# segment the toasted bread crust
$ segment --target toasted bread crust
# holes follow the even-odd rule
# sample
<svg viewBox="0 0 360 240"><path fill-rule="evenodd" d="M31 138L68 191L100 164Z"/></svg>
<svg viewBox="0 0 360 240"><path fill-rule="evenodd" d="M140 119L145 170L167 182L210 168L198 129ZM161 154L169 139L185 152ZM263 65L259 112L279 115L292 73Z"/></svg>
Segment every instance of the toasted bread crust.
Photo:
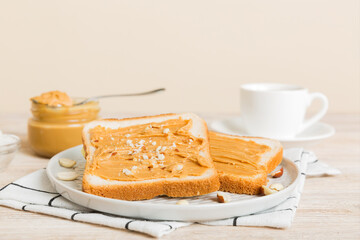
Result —
<svg viewBox="0 0 360 240"><path fill-rule="evenodd" d="M261 188L262 185L266 185L267 181L267 176L265 173L258 176L246 177L237 176L226 174L219 174L220 184L220 191L230 192L235 193L242 194L255 195L260 194Z"/></svg>
<svg viewBox="0 0 360 240"><path fill-rule="evenodd" d="M218 174L211 160L213 172L209 177L200 177L196 179L179 179L175 181L170 181L166 179L160 181L148 182L141 182L134 181L133 183L100 185L91 184L88 180L89 172L88 174L87 169L90 165L90 150L86 143L85 135L84 132L82 138L83 138L85 157L87 161L83 179L83 191L87 193L110 198L125 200L141 200L150 199L160 195L165 195L171 197L187 197L201 195L216 191L219 189L220 185ZM170 114L165 114L153 116L119 119L105 119L100 121L122 121L140 119L149 119L153 118L181 115L172 113ZM206 156L211 159L209 147L209 138L207 134L207 125L205 121L201 119L205 134L206 150Z"/></svg>
<svg viewBox="0 0 360 240"><path fill-rule="evenodd" d="M256 175L250 176L245 176L237 175L226 173L219 173L220 184L220 191L231 192L233 193L255 195L260 194L261 190L261 186L267 184L267 174L274 170L277 166L281 163L283 155L283 149L281 145L279 150L272 158L267 161L263 172ZM217 134L234 138L242 138L251 140L258 139L266 139L261 137L253 137L232 135L228 134L214 132Z"/></svg>
<svg viewBox="0 0 360 240"><path fill-rule="evenodd" d="M260 176L244 177L231 175L223 173L219 173L220 187L220 191L230 192L234 193L243 194L255 195L260 194L261 190L261 186L267 184L267 174L274 170L277 166L281 163L283 154L283 147L281 149L272 159L267 162L267 168L266 175L265 172Z"/></svg>
<svg viewBox="0 0 360 240"><path fill-rule="evenodd" d="M110 198L125 200L140 200L151 199L157 196L161 195L165 195L171 197L188 197L207 194L207 193L217 191L220 185L218 177L216 173L209 178L204 178L195 180L191 180L167 181L167 180L148 183L140 183L121 185L114 185L100 186L92 185L87 181L83 181L83 191L92 194L105 197Z"/></svg>

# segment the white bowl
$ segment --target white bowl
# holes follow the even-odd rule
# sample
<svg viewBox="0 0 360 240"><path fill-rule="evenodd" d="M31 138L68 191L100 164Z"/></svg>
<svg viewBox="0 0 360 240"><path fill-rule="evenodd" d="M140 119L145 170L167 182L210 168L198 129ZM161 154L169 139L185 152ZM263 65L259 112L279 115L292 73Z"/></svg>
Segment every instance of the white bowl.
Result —
<svg viewBox="0 0 360 240"><path fill-rule="evenodd" d="M12 139L13 139L13 142L6 144L0 145L0 172L5 171L8 166L13 159L20 146L20 138L14 135L6 134L6 135Z"/></svg>

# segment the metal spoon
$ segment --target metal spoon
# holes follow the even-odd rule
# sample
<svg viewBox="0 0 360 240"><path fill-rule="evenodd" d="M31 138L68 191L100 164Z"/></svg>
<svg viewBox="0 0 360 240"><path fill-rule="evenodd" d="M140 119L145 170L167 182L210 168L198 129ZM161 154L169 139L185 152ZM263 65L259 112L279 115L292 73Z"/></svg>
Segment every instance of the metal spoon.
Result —
<svg viewBox="0 0 360 240"><path fill-rule="evenodd" d="M137 93L121 94L105 95L88 98L84 100L77 103L74 103L73 106L76 106L84 104L88 102L96 100L102 98L120 97L132 96L136 96L147 95L167 90L164 88L160 88L158 89L157 89L149 91ZM36 100L32 99L32 100L34 103L38 103Z"/></svg>
<svg viewBox="0 0 360 240"><path fill-rule="evenodd" d="M149 91L137 93L121 94L105 95L93 97L86 99L80 102L74 104L74 106L81 105L91 101L97 100L101 98L121 97L132 96L136 96L147 95L167 90L164 88L160 88L158 89L157 89Z"/></svg>

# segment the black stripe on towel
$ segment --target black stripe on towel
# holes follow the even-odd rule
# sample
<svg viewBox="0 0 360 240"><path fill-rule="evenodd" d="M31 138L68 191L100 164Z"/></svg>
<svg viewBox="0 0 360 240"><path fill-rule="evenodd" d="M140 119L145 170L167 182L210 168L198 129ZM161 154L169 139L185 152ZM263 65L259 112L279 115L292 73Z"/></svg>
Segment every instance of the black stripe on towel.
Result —
<svg viewBox="0 0 360 240"><path fill-rule="evenodd" d="M286 208L288 209L284 209L276 210L268 212L264 212L264 214L277 212L284 211L294 211L294 209L290 208ZM235 217L233 220L233 226L237 226L237 219L240 217ZM261 215L263 213L258 214L260 213L253 213L248 215L257 215L257 214ZM296 208L297 208L297 206L293 206Z"/></svg>
<svg viewBox="0 0 360 240"><path fill-rule="evenodd" d="M286 208L288 209L283 209L270 211L262 213L253 213L248 215L255 215L260 214L258 215L272 213L283 211L294 211L294 209L290 208Z"/></svg>
<svg viewBox="0 0 360 240"><path fill-rule="evenodd" d="M76 221L74 218L76 215L81 214L90 214L97 213L105 215L105 214L102 213L94 210L95 211L85 212L78 212L71 215L70 219Z"/></svg>
<svg viewBox="0 0 360 240"><path fill-rule="evenodd" d="M237 219L240 217L235 217L233 220L233 226L237 226Z"/></svg>
<svg viewBox="0 0 360 240"><path fill-rule="evenodd" d="M317 159L312 162L307 163L309 164L313 164L319 161L318 159Z"/></svg>
<svg viewBox="0 0 360 240"><path fill-rule="evenodd" d="M71 215L71 220L74 220L75 221L74 217L79 214L81 213L75 213Z"/></svg>
<svg viewBox="0 0 360 240"><path fill-rule="evenodd" d="M48 203L48 206L52 206L52 202L57 198L61 196L60 194L50 199Z"/></svg>
<svg viewBox="0 0 360 240"><path fill-rule="evenodd" d="M269 212L264 212L267 213L271 213L283 211L294 211L294 209L290 208L285 209L276 210Z"/></svg>
<svg viewBox="0 0 360 240"><path fill-rule="evenodd" d="M56 192L50 192L42 190L32 188L24 186L14 183L9 183L12 185L20 187L26 189L35 191L40 192L51 194L59 194Z"/></svg>
<svg viewBox="0 0 360 240"><path fill-rule="evenodd" d="M304 154L309 154L309 152L303 151L302 151L300 159L301 158L302 159Z"/></svg>
<svg viewBox="0 0 360 240"><path fill-rule="evenodd" d="M12 183L10 183L6 185L0 189L0 191L1 191L10 185Z"/></svg>
<svg viewBox="0 0 360 240"><path fill-rule="evenodd" d="M125 229L130 230L129 228L129 224L132 222L133 222L135 221L130 221L126 223L125 228Z"/></svg>
<svg viewBox="0 0 360 240"><path fill-rule="evenodd" d="M301 171L301 175L307 176L306 175L306 173L302 172Z"/></svg>
<svg viewBox="0 0 360 240"><path fill-rule="evenodd" d="M24 205L22 208L23 211L28 211L24 208L28 205Z"/></svg>
<svg viewBox="0 0 360 240"><path fill-rule="evenodd" d="M288 210L293 211L295 210L291 208L287 208L287 209L276 210L279 211L287 211Z"/></svg>

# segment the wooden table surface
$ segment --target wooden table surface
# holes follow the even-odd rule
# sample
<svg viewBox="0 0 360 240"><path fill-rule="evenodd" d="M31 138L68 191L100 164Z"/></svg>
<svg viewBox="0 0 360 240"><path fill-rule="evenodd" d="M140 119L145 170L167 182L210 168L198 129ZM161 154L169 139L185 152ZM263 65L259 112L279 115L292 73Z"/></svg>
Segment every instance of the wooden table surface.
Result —
<svg viewBox="0 0 360 240"><path fill-rule="evenodd" d="M332 137L323 141L311 149L316 153L320 160L342 171L342 175L334 177L311 178L307 179L305 185L298 210L291 228L285 230L260 227L206 226L196 224L178 229L161 239L216 239L220 240L235 239L297 239L301 238L310 239L360 239L360 114L328 114L322 121L333 125L336 129L336 134ZM146 235L134 232L67 220L55 217L15 210L7 207L0 207L0 239L152 239ZM0 129L7 133L12 133L21 137L22 141L21 149L7 170L0 174L0 187L38 169L43 168L47 165L48 159L41 158L34 155L30 149L26 137L26 124L28 115L18 114L2 114L0 118ZM217 117L215 114L209 117Z"/></svg>

